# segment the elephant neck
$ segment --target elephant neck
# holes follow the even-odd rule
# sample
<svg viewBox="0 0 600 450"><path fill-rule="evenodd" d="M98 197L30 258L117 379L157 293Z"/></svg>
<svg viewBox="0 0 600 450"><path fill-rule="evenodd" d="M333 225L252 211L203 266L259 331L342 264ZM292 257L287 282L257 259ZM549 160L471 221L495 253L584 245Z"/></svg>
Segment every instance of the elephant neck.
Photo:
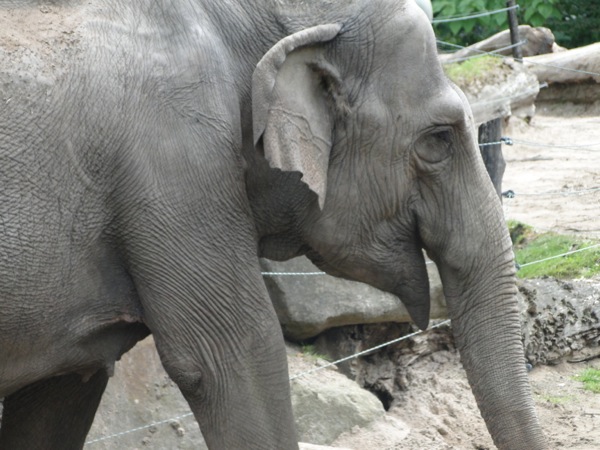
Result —
<svg viewBox="0 0 600 450"><path fill-rule="evenodd" d="M256 153L252 156L246 155L247 170L245 175L247 192L255 224L260 257L281 261L305 254L309 249L303 236L308 224L312 221L312 217L319 212L317 197L301 179L301 174L294 172L284 172L278 169L272 169L261 155Z"/></svg>

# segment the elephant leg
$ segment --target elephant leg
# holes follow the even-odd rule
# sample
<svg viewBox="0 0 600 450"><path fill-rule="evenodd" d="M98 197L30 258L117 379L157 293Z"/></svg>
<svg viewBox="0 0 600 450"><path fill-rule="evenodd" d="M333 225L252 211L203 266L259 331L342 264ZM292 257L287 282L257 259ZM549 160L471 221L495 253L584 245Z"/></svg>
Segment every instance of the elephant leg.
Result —
<svg viewBox="0 0 600 450"><path fill-rule="evenodd" d="M251 229L247 229L247 240L238 238L244 231L223 229L222 234L237 238L225 239L221 236L193 236L188 240L186 232L169 230L172 239L163 238L154 250L150 242L136 247L140 249L136 259L129 264L134 268L134 279L143 305L145 322L152 331L162 363L170 377L176 382L195 415L210 450L252 449L294 449L298 447L291 406L286 353L281 329L261 276Z"/></svg>
<svg viewBox="0 0 600 450"><path fill-rule="evenodd" d="M71 450L82 449L88 432L108 381L108 376L105 370L98 370L88 381L83 381L81 375L70 374L39 381L24 388L4 398L4 407L0 432L0 450L13 450L17 449L38 450Z"/></svg>

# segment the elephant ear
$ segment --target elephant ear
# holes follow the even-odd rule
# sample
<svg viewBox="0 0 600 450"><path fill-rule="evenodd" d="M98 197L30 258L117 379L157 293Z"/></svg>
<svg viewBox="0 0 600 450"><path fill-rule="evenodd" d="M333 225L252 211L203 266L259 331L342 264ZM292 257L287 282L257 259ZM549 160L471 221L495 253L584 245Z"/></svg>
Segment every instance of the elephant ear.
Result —
<svg viewBox="0 0 600 450"><path fill-rule="evenodd" d="M335 69L325 61L323 43L334 39L340 31L341 24L325 24L306 29L286 37L273 46L259 62L254 72L252 82L252 104L254 144L263 148L264 155L272 167L288 171L297 171L303 173L303 180L318 196L320 208L324 204L327 182L327 171L332 138L333 120L331 109L331 100L340 89L341 83Z"/></svg>

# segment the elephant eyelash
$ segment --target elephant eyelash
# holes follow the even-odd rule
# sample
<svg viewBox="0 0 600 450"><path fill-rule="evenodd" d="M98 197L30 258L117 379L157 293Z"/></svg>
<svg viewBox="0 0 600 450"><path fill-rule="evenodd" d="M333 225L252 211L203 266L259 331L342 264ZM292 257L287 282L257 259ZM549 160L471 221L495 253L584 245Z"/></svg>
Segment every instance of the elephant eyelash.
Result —
<svg viewBox="0 0 600 450"><path fill-rule="evenodd" d="M427 164L438 164L448 159L452 154L454 136L453 129L446 127L436 127L429 130L420 137L417 142L415 147L415 151L418 157Z"/></svg>
<svg viewBox="0 0 600 450"><path fill-rule="evenodd" d="M432 133L432 136L441 141L447 144L451 144L452 140L452 134L451 130L447 129L443 129Z"/></svg>

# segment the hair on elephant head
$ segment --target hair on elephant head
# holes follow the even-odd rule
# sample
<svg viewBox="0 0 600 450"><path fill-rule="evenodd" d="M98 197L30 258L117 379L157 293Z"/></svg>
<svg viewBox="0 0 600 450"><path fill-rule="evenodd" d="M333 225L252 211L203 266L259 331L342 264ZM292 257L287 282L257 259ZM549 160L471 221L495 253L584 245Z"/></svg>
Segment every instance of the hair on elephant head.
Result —
<svg viewBox="0 0 600 450"><path fill-rule="evenodd" d="M5 397L0 448L82 448L114 361L151 331L164 367L186 397L210 449L297 449L283 337L260 274L258 256L281 260L304 254L329 274L366 283L399 296L419 328L428 327L429 293L424 251L438 266L463 363L483 416L497 446L502 449L545 449L526 376L517 307L512 250L499 201L480 158L468 103L462 93L446 79L438 60L435 39L427 16L413 0L295 1L291 0L173 1L167 10L152 0L141 0L130 5L116 0L99 0L90 4L54 6L67 20L49 28L74 40L58 40L56 48L31 46L37 69L15 55L0 62L0 97L12 99L0 108L0 162L7 170L0 171L0 310L0 397ZM24 44L37 42L38 28L20 26L34 12L29 1L16 2L7 25Z"/></svg>

